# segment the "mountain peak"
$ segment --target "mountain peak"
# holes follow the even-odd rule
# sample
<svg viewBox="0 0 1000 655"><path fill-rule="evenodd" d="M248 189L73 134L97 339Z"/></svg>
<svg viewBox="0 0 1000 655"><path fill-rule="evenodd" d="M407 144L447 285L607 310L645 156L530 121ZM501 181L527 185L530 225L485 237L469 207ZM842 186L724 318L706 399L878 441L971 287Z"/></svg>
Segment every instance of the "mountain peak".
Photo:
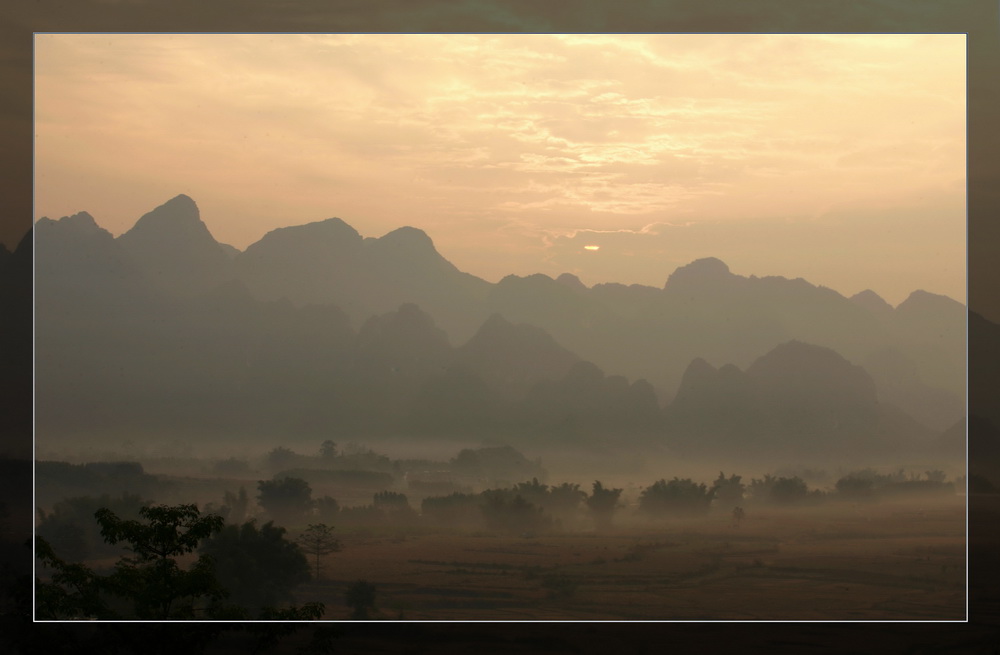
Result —
<svg viewBox="0 0 1000 655"><path fill-rule="evenodd" d="M905 311L917 309L918 310L928 310L932 311L936 309L963 305L961 303L947 296L933 293L918 289L914 291L901 303L896 307L897 311L901 310Z"/></svg>
<svg viewBox="0 0 1000 655"><path fill-rule="evenodd" d="M165 240L172 242L183 242L193 240L215 240L201 219L199 210L195 202L188 196L181 194L171 199L139 218L133 227L119 237L125 243L153 240L161 243Z"/></svg>
<svg viewBox="0 0 1000 655"><path fill-rule="evenodd" d="M689 283L715 283L731 279L736 277L730 271L729 267L720 259L713 257L708 257L695 260L687 265L679 267L669 277L665 286L668 288Z"/></svg>
<svg viewBox="0 0 1000 655"><path fill-rule="evenodd" d="M86 237L93 237L99 235L108 237L112 236L106 230L100 227L89 213L84 211L55 220L44 217L36 221L36 226L47 233L53 229L57 229L62 233L71 235L75 238Z"/></svg>
<svg viewBox="0 0 1000 655"><path fill-rule="evenodd" d="M584 291L588 289L577 276L570 273L563 273L556 278L556 282L575 290L580 291Z"/></svg>
<svg viewBox="0 0 1000 655"><path fill-rule="evenodd" d="M386 234L378 240L389 243L412 244L418 244L422 246L428 246L433 248L433 243L430 237L421 229L410 226L402 226Z"/></svg>
<svg viewBox="0 0 1000 655"><path fill-rule="evenodd" d="M190 197L182 194L171 199L139 218L135 225L116 240L141 268L155 281L169 291L186 295L203 291L226 276L229 258L201 219L198 207Z"/></svg>
<svg viewBox="0 0 1000 655"><path fill-rule="evenodd" d="M892 310L892 306L871 289L867 289L856 294L850 298L851 301L873 313L884 313Z"/></svg>
<svg viewBox="0 0 1000 655"><path fill-rule="evenodd" d="M100 229L95 220L88 212L85 211L61 218L59 222L68 225L82 229Z"/></svg>

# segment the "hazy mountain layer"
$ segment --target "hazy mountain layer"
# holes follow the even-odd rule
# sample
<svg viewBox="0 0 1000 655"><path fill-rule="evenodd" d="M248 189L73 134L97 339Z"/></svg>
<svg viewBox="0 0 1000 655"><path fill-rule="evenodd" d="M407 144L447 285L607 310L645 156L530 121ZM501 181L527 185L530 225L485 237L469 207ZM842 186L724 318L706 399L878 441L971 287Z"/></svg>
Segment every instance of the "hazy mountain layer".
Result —
<svg viewBox="0 0 1000 655"><path fill-rule="evenodd" d="M950 299L917 290L895 310L870 290L849 298L799 279L734 275L718 258L700 259L672 273L663 288L603 284L588 288L573 276L509 276L494 285L458 270L437 253L429 236L414 228L401 228L378 239L364 238L339 218L273 231L241 253L214 241L191 198L179 196L141 217L134 228L115 240L86 213L36 223L38 344L37 375L39 434L126 428L245 431L277 435L289 433L536 434L580 439L615 432L686 447L712 442L758 448L886 447L901 440L923 441L925 427L941 432L963 416L965 307Z"/></svg>

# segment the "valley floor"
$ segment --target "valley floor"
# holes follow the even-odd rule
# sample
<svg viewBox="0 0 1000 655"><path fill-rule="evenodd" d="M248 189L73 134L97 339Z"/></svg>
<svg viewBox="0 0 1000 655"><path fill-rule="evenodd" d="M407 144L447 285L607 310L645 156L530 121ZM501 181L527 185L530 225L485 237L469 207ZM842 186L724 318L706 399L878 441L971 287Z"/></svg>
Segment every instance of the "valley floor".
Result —
<svg viewBox="0 0 1000 655"><path fill-rule="evenodd" d="M878 620L963 621L966 617L966 513L963 497L938 500L860 505L834 504L792 510L750 509L739 528L721 513L683 523L664 519L660 525L629 524L623 515L620 530L603 535L592 532L514 536L479 534L341 533L343 551L326 557L321 578L297 589L297 598L325 602L328 620L348 620L351 611L343 604L347 585L365 578L377 588L377 611L372 618L413 620L680 621L713 620L740 621L779 620L834 621Z"/></svg>

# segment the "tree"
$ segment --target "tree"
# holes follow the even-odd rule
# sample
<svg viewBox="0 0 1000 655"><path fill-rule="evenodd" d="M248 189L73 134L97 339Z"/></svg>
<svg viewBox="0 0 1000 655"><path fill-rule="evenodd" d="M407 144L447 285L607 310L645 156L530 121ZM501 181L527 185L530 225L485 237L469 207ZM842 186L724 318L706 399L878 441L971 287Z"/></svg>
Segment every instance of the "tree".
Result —
<svg viewBox="0 0 1000 655"><path fill-rule="evenodd" d="M292 591L296 586L310 579L309 565L305 554L297 544L286 539L286 529L268 522L258 528L254 519L239 525L229 524L201 545L201 552L211 557L215 562L216 574L221 585L228 589L232 603L249 608L254 615L263 608L293 601Z"/></svg>
<svg viewBox="0 0 1000 655"><path fill-rule="evenodd" d="M332 535L332 526L321 523L319 524L310 524L306 530L299 536L298 542L306 554L315 556L316 579L320 578L320 556L341 551L341 542Z"/></svg>
<svg viewBox="0 0 1000 655"><path fill-rule="evenodd" d="M858 476L851 474L837 480L835 487L838 495L851 500L874 500L876 496L875 493L875 482L872 478Z"/></svg>
<svg viewBox="0 0 1000 655"><path fill-rule="evenodd" d="M283 470L293 467L300 458L298 454L291 450L282 446L278 446L267 453L266 459L269 470L273 473L277 473Z"/></svg>
<svg viewBox="0 0 1000 655"><path fill-rule="evenodd" d="M614 513L617 508L622 489L618 488L609 489L604 487L600 481L594 481L592 488L592 493L585 501L598 529L603 530L610 529Z"/></svg>
<svg viewBox="0 0 1000 655"><path fill-rule="evenodd" d="M761 499L768 503L780 505L791 505L802 501L809 497L808 487L804 480L797 476L790 477L776 477L766 473L762 480L752 479L750 487L751 497L755 500Z"/></svg>
<svg viewBox="0 0 1000 655"><path fill-rule="evenodd" d="M374 494L373 499L373 505L391 524L395 524L412 522L416 517L416 513L409 504L406 495L401 493L385 490Z"/></svg>
<svg viewBox="0 0 1000 655"><path fill-rule="evenodd" d="M776 479L770 491L769 498L773 503L782 504L790 504L798 502L806 498L808 494L808 488L805 482L797 476L791 478L783 477Z"/></svg>
<svg viewBox="0 0 1000 655"><path fill-rule="evenodd" d="M707 513L714 495L714 487L711 491L703 484L694 483L691 479L681 479L674 477L670 482L662 479L642 491L639 501L639 510L650 515L677 514L686 514L690 515Z"/></svg>
<svg viewBox="0 0 1000 655"><path fill-rule="evenodd" d="M366 620L370 619L369 610L374 609L375 605L376 590L374 585L366 580L362 579L350 585L347 589L345 596L346 604L354 610L350 618L360 620Z"/></svg>
<svg viewBox="0 0 1000 655"><path fill-rule="evenodd" d="M741 482L741 476L733 474L726 478L723 472L720 471L718 478L714 481L712 489L715 498L725 505L742 502L746 489L746 485Z"/></svg>
<svg viewBox="0 0 1000 655"><path fill-rule="evenodd" d="M336 444L334 441L327 439L320 446L319 454L321 459L327 461L331 461L337 457L337 451Z"/></svg>
<svg viewBox="0 0 1000 655"><path fill-rule="evenodd" d="M328 495L326 495L314 501L315 515L322 523L331 522L338 519L341 509L338 500Z"/></svg>
<svg viewBox="0 0 1000 655"><path fill-rule="evenodd" d="M202 516L196 505L146 506L139 510L141 520L123 520L105 507L94 513L105 540L112 544L125 543L133 555L122 557L108 576L100 576L82 564L62 561L43 537L36 538L36 553L42 563L54 569L51 582L38 584L36 594L38 614L44 618L92 618L189 619L208 612L225 597L226 593L215 578L212 558L202 554L188 570L180 569L175 558L193 552L200 542L222 528L224 519L215 515ZM121 599L124 603L113 603L114 598Z"/></svg>
<svg viewBox="0 0 1000 655"><path fill-rule="evenodd" d="M586 498L587 494L579 488L578 484L565 482L557 486L550 487L545 507L553 516L562 521L575 521L581 504Z"/></svg>
<svg viewBox="0 0 1000 655"><path fill-rule="evenodd" d="M258 481L258 502L268 513L275 520L288 524L295 524L301 521L312 508L311 488L306 480L300 478L287 477L264 481Z"/></svg>
<svg viewBox="0 0 1000 655"><path fill-rule="evenodd" d="M483 502L481 509L488 528L514 534L531 533L549 526L550 521L541 508L526 500L518 494L505 490L487 490L482 493Z"/></svg>

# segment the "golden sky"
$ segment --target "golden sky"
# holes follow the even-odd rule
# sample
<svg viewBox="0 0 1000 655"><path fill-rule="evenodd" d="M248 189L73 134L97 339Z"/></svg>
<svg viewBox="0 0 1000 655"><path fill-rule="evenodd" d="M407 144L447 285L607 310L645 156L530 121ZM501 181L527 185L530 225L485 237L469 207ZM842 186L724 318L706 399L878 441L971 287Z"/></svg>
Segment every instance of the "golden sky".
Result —
<svg viewBox="0 0 1000 655"><path fill-rule="evenodd" d="M35 215L55 218L85 210L116 236L131 227L139 216L181 192L193 197L214 237L242 249L274 228L339 216L365 236L380 236L404 224L423 228L444 256L461 269L493 281L507 274L575 272L585 283L613 282L661 285L675 268L699 257L718 256L737 274L798 276L849 295L870 287L895 305L917 288L965 300L965 35L192 35L44 34L35 36Z"/></svg>

